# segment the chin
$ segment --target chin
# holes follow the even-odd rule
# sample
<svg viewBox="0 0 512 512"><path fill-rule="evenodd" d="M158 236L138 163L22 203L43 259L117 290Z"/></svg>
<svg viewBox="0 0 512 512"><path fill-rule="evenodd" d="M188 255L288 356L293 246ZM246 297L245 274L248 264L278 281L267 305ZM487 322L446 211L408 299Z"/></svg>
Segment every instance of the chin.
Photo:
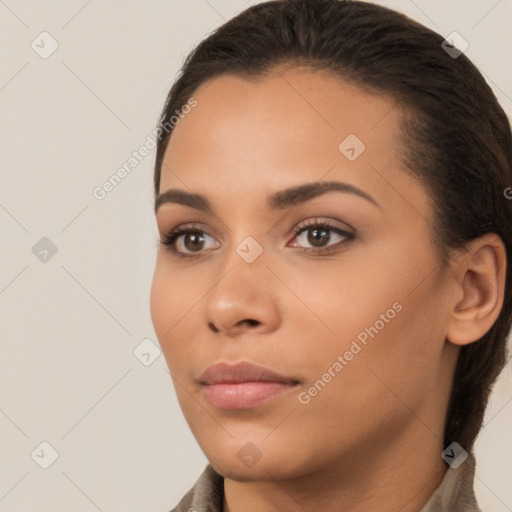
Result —
<svg viewBox="0 0 512 512"><path fill-rule="evenodd" d="M202 446L203 452L214 469L223 476L235 481L265 481L284 480L296 477L301 475L300 461L292 459L290 452L283 450L283 441L275 444L264 439L250 441L242 439L238 438L230 438L229 442L223 443L217 443L208 447Z"/></svg>
<svg viewBox="0 0 512 512"><path fill-rule="evenodd" d="M250 467L239 461L236 456L230 458L226 457L212 458L208 458L210 463L217 473L232 480L240 482L257 481L271 481L285 479L290 477L287 473L283 472L283 468L282 457L279 462L260 459L254 466Z"/></svg>

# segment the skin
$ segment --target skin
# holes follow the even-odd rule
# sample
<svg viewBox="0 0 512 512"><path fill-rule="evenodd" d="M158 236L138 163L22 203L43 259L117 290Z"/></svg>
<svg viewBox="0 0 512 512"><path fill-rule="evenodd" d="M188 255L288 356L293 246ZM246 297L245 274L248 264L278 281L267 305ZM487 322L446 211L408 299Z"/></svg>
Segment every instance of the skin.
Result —
<svg viewBox="0 0 512 512"><path fill-rule="evenodd" d="M257 81L224 75L202 84L193 94L199 104L175 128L164 158L159 192L174 188L207 195L214 213L202 212L180 204L164 203L155 214L161 239L175 228L195 221L204 229L205 244L198 247L180 237L176 249L196 257L179 260L166 246L159 247L151 292L151 317L174 383L180 407L200 447L216 471L224 476L224 512L281 511L419 511L442 481L447 467L441 458L443 429L453 373L460 346L475 341L491 328L501 309L505 271L505 251L500 239L493 233L476 240L444 267L434 247L433 218L429 191L409 174L398 157L400 112L393 99L368 93L323 72L287 66ZM226 410L215 407L204 396L196 379L214 361L250 361L301 381L297 389L248 410ZM286 210L266 211L267 195L292 186L317 181L339 181L354 185L373 197L379 206L352 194L333 191ZM374 324L396 302L403 307L308 404L299 403L298 394L306 391L348 350L358 334ZM296 236L292 229L314 219L326 220L356 236L335 252L310 254L344 240L333 231L316 247L310 230ZM355 161L349 161L337 147L351 132L364 142L366 149ZM264 251L253 263L247 263L235 250L248 235L254 238ZM262 456L252 467L247 467L236 455L250 441Z"/></svg>

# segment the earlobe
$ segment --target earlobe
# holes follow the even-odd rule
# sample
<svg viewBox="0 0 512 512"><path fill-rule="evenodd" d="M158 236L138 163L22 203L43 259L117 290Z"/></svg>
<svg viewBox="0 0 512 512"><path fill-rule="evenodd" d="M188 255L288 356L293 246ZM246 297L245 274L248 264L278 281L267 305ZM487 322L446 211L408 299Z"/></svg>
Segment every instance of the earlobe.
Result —
<svg viewBox="0 0 512 512"><path fill-rule="evenodd" d="M453 305L447 329L446 337L449 342L458 345L466 345L478 340L488 332L498 317L502 308L504 295L506 271L506 250L500 237L494 233L488 233L470 243L467 252L457 264L456 273L458 277L457 285L460 293L457 300Z"/></svg>

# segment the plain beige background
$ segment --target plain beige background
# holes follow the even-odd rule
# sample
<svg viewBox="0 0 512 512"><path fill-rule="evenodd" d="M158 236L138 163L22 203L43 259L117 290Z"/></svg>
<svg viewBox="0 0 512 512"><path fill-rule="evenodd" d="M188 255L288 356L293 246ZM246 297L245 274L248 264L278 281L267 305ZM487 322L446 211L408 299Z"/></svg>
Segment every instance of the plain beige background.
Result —
<svg viewBox="0 0 512 512"><path fill-rule="evenodd" d="M0 67L0 117L2 124L0 186L0 299L1 333L0 378L0 511L124 511L169 511L193 484L207 462L188 429L177 404L171 379L157 344L149 313L149 296L156 251L157 230L152 211L153 150L101 201L92 194L145 143L155 125L166 95L186 54L210 31L252 3L239 0L124 0L0 0L0 31L2 63ZM470 43L466 53L483 72L506 111L512 113L512 69L509 62L512 45L512 0L435 1L419 0L382 1L446 36L456 30ZM510 362L493 394L484 429L477 443L477 494L484 512L512 511L512 490L509 479L512 462L512 374Z"/></svg>

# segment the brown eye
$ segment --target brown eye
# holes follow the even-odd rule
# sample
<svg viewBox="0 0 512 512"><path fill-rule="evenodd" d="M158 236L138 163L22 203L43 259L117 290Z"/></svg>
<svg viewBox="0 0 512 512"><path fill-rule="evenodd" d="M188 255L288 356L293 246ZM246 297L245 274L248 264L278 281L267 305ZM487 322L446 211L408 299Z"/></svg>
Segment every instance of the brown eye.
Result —
<svg viewBox="0 0 512 512"><path fill-rule="evenodd" d="M330 237L329 230L324 228L308 228L306 232L308 233L307 240L311 244L316 247L322 246L329 241Z"/></svg>
<svg viewBox="0 0 512 512"><path fill-rule="evenodd" d="M196 251L201 250L203 246L205 241L205 237L199 232L191 232L183 234L183 246L188 250L193 252Z"/></svg>
<svg viewBox="0 0 512 512"><path fill-rule="evenodd" d="M179 227L168 234L159 242L163 245L176 256L184 258L202 254L204 249L213 248L207 246L209 239L214 240L213 238L204 231L190 226L192 227ZM213 244L213 247L218 247L219 245Z"/></svg>
<svg viewBox="0 0 512 512"><path fill-rule="evenodd" d="M355 237L351 234L327 222L316 222L303 226L298 226L295 231L296 235L294 239L301 243L294 242L291 246L301 246L306 245L303 249L313 252L321 253L323 251L329 251L337 249ZM334 236L334 243L328 244ZM309 243L310 247L306 247ZM315 252L314 248L318 248Z"/></svg>

